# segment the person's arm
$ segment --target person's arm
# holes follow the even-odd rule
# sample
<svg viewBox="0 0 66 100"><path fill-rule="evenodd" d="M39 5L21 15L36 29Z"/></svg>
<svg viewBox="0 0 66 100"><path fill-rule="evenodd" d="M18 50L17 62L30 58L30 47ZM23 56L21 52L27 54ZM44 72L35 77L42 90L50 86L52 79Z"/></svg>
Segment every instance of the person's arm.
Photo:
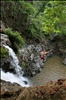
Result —
<svg viewBox="0 0 66 100"><path fill-rule="evenodd" d="M46 54L50 53L48 52L50 51L46 52L44 53Z"/></svg>

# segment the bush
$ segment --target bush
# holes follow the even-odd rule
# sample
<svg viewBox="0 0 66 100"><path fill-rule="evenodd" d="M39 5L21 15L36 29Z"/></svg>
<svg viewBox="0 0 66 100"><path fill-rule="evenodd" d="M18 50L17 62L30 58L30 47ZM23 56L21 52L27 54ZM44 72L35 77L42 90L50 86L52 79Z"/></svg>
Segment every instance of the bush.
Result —
<svg viewBox="0 0 66 100"><path fill-rule="evenodd" d="M25 44L25 40L24 39L20 34L20 33L16 31L12 31L12 29L10 28L8 28L5 33L9 36L11 42L13 43L17 43L17 45L21 47L21 46Z"/></svg>

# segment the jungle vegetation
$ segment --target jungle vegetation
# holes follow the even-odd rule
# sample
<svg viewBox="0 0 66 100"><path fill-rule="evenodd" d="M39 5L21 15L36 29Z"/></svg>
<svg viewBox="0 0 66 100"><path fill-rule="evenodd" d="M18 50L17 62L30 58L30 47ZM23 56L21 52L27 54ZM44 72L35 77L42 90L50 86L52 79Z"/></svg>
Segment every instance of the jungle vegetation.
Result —
<svg viewBox="0 0 66 100"><path fill-rule="evenodd" d="M30 0L32 1L23 0L19 1L21 0L13 1L15 0L7 0L5 1L1 1L1 19L5 24L6 28L10 28L11 30L7 29L9 30L6 32L10 37L11 41L13 36L13 38L15 38L14 40L16 44L17 42L22 45L29 39L37 41L42 41L45 37L47 34L50 38L51 35L55 36L57 35L61 37L61 36L65 38L66 36L66 1L41 1L35 0L37 1ZM64 40L65 42L64 43L66 44L66 41ZM17 36L19 37L16 37Z"/></svg>

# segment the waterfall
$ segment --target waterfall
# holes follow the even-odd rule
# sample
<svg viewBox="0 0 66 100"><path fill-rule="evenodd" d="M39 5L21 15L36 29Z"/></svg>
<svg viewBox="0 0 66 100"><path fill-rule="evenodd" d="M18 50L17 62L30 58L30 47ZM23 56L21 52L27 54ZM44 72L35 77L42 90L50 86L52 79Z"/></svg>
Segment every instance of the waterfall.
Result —
<svg viewBox="0 0 66 100"><path fill-rule="evenodd" d="M10 60L11 65L13 66L18 76L19 74L19 76L23 75L23 72L20 66L19 65L19 61L15 53L12 49L13 48L11 48L8 46L6 46L4 45L5 48L9 50L9 55L11 59Z"/></svg>
<svg viewBox="0 0 66 100"><path fill-rule="evenodd" d="M1 79L6 80L4 81L8 81L12 83L17 83L24 87L25 85L25 87L29 87L30 86L28 81L30 81L28 79L22 76L18 76L13 74L14 73L7 72L6 74L1 68ZM28 82L28 84L25 84L25 82Z"/></svg>
<svg viewBox="0 0 66 100"><path fill-rule="evenodd" d="M14 68L16 72L16 74L14 74L9 72L5 73L1 68L1 79L4 79L2 80L13 82L11 83L15 82L21 85L22 86L26 86L26 87L30 86L29 83L30 85L28 78L24 77L23 76L23 72L20 66L19 65L19 61L14 51L8 46L3 45L7 50L8 48L9 54L9 56L11 56L10 64L11 62L11 64Z"/></svg>

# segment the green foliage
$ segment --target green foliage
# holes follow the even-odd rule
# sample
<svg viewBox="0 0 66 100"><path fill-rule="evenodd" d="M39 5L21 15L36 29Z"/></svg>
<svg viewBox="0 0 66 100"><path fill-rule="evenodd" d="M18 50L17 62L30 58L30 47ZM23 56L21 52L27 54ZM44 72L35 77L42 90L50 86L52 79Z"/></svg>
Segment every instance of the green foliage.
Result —
<svg viewBox="0 0 66 100"><path fill-rule="evenodd" d="M13 0L8 0L10 1L1 1L1 19L3 20L7 27L11 27L13 30L17 30L18 32L16 32L14 33L11 29L11 32L7 32L10 36L10 38L12 42L12 43L17 42L13 45L21 45L19 44L23 45L24 43L24 39L20 37L21 36L25 37L27 39L33 39L38 40L36 39L40 40L44 39L44 34L57 34L61 35L65 34L66 36L66 1L33 1L33 5L28 1L20 0L22 1L18 0L17 2ZM19 36L19 31L21 33Z"/></svg>
<svg viewBox="0 0 66 100"><path fill-rule="evenodd" d="M49 1L44 10L44 14L43 19L44 20L42 24L42 28L45 32L49 34L50 33L56 33L60 35L66 34L66 1Z"/></svg>
<svg viewBox="0 0 66 100"><path fill-rule="evenodd" d="M17 2L13 0L14 1L9 0L11 1L1 1L1 19L5 24L6 22L6 26L9 27L10 27L14 30L18 30L17 31L21 32L21 33L24 37L26 34L26 30L28 30L28 20L29 16L34 14L35 12L35 11L32 5L29 3L21 0L20 2L20 0L18 1Z"/></svg>
<svg viewBox="0 0 66 100"><path fill-rule="evenodd" d="M7 58L8 53L7 49L1 46L0 47L0 54L1 52L0 57L1 59L6 58Z"/></svg>
<svg viewBox="0 0 66 100"><path fill-rule="evenodd" d="M30 32L34 38L38 38L40 33L40 29L41 29L40 23L38 19L30 18L29 28L28 28Z"/></svg>
<svg viewBox="0 0 66 100"><path fill-rule="evenodd" d="M5 22L7 27L10 27L14 30L16 30L22 33L20 34L27 39L28 38L35 39L39 39L39 41L42 36L43 38L43 34L41 28L41 19L39 19L39 16L36 18L33 17L36 15L38 8L36 11L36 7L35 9L34 5L32 5L27 1L28 2L22 1L18 0L20 1L16 1L18 2L11 0L13 1L4 1L6 2L2 1L1 2L1 18L4 22L4 24ZM11 39L12 41L14 40L12 39Z"/></svg>
<svg viewBox="0 0 66 100"><path fill-rule="evenodd" d="M13 32L11 28L8 28L5 33L8 35L12 43L14 43L14 42L19 46L21 46L25 44L25 42L24 37L23 39L19 32L15 31L14 30Z"/></svg>
<svg viewBox="0 0 66 100"><path fill-rule="evenodd" d="M23 6L24 11L28 13L28 15L36 13L35 12L35 10L31 4L27 2L28 3L24 2L20 2L24 5Z"/></svg>
<svg viewBox="0 0 66 100"><path fill-rule="evenodd" d="M34 1L34 6L36 9L36 13L35 17L39 16L40 13L44 11L45 5L50 1Z"/></svg>

